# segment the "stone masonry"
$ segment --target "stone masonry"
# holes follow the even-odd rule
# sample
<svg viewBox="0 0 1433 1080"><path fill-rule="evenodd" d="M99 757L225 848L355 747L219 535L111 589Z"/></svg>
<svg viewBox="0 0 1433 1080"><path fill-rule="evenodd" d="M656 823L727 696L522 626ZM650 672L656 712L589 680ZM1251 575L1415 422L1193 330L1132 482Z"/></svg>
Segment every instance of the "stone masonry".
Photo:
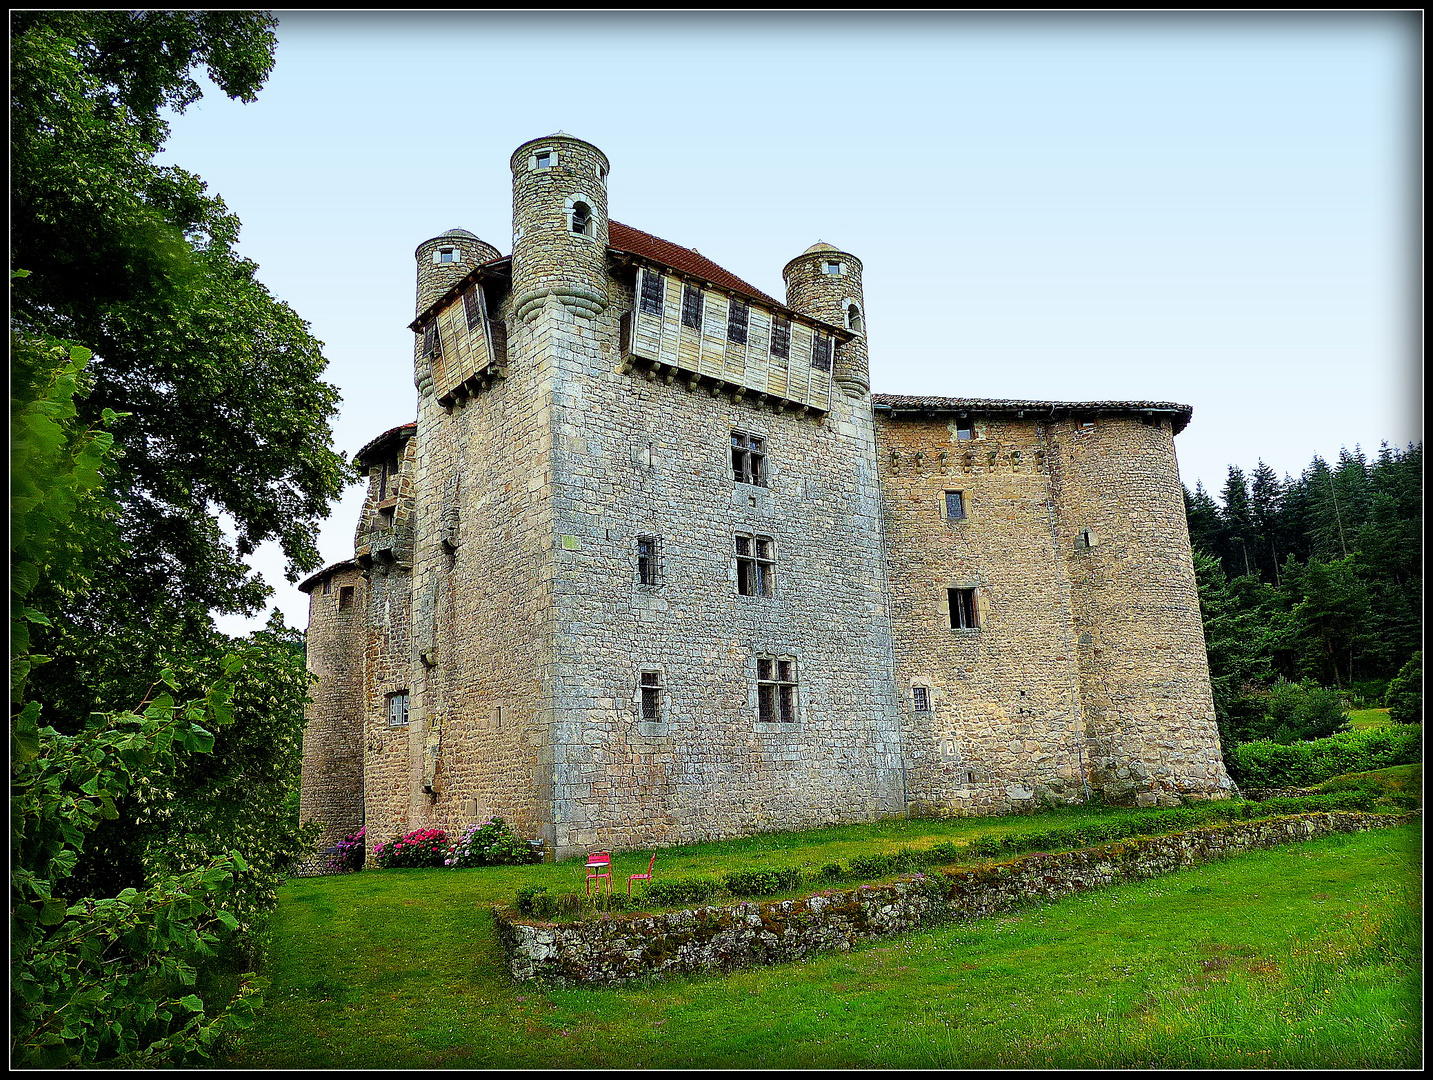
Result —
<svg viewBox="0 0 1433 1080"><path fill-rule="evenodd" d="M606 155L581 140L558 134L522 145L511 157L515 199L511 256L457 228L419 245L414 362L417 418L374 439L356 455L370 482L351 559L310 577L309 667L319 678L305 738L303 813L326 824L326 842L366 824L374 840L424 826L455 828L496 814L561 857L594 848L648 847L906 813L994 813L1097 795L1142 805L1226 794L1173 443L1191 410L1165 402L1040 402L871 395L860 260L820 243L787 264L784 303L689 250L608 219Z"/></svg>

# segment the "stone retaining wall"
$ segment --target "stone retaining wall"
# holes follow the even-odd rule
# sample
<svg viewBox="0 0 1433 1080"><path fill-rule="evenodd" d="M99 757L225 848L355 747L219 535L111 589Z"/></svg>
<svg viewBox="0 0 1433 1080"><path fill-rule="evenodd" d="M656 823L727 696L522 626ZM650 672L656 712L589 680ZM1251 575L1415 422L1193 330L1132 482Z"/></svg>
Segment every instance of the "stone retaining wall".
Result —
<svg viewBox="0 0 1433 1080"><path fill-rule="evenodd" d="M561 983L616 983L646 976L730 969L793 960L821 950L849 950L852 944L960 917L984 916L1036 901L1059 899L1069 893L1152 877L1253 850L1330 834L1393 826L1412 815L1322 812L1266 820L1215 825L1159 837L1139 837L1071 852L1030 854L1007 862L914 875L892 882L824 892L803 898L702 907L659 914L625 914L570 923L549 923L521 918L509 909L494 909L497 931L516 979L544 978Z"/></svg>

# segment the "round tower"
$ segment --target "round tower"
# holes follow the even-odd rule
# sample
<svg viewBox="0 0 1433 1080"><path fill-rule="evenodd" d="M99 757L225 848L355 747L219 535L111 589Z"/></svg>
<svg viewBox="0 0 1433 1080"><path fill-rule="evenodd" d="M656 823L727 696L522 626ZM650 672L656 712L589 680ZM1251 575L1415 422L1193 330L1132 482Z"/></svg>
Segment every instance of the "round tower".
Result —
<svg viewBox="0 0 1433 1080"><path fill-rule="evenodd" d="M500 252L467 230L454 228L420 244L414 252L417 266L416 313L420 313L443 294L446 290L476 266L500 258Z"/></svg>
<svg viewBox="0 0 1433 1080"><path fill-rule="evenodd" d="M608 307L606 253L608 230L606 179L610 165L604 153L593 145L568 135L556 134L524 143L514 151L510 161L513 177L513 244L512 291L515 315L524 320L534 319L550 295L576 315L590 320Z"/></svg>
<svg viewBox="0 0 1433 1080"><path fill-rule="evenodd" d="M848 329L854 336L836 350L832 373L834 380L850 398L860 398L868 394L870 385L862 278L862 265L859 258L819 241L786 265L783 274L787 289L787 305L796 311Z"/></svg>

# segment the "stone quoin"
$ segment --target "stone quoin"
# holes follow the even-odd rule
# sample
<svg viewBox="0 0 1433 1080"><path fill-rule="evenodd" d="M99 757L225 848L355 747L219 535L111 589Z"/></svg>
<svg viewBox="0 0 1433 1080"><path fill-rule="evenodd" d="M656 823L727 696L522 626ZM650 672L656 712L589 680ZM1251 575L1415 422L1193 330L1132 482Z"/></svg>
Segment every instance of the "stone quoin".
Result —
<svg viewBox="0 0 1433 1080"><path fill-rule="evenodd" d="M365 824L374 840L420 827L458 828L497 814L559 858L595 848L640 848L912 813L995 814L1096 796L1142 806L1227 795L1174 444L1191 408L1151 400L1070 402L871 394L861 260L820 242L785 265L786 299L774 299L695 252L608 218L609 161L597 147L563 134L526 142L512 154L513 236L510 256L459 228L418 246L414 366L418 416L372 439L356 456L369 481L352 557L310 577L309 667L317 676L305 734L301 816L325 824L325 844Z"/></svg>

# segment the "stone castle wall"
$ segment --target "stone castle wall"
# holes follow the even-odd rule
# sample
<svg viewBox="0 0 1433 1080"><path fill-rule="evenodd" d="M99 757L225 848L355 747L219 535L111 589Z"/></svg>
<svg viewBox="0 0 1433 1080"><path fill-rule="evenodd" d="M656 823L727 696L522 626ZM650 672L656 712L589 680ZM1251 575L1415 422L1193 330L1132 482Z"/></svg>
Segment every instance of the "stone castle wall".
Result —
<svg viewBox="0 0 1433 1080"><path fill-rule="evenodd" d="M1173 802L1177 794L1211 794L1231 788L1222 763L1186 519L1172 435L1166 422L1146 423L1134 416L1101 416L1089 427L1068 420L1047 425L1051 476L1060 528L1061 554L1068 560L1086 728L1090 743L1092 781L1098 789L1122 801L1133 799L1142 804Z"/></svg>
<svg viewBox="0 0 1433 1080"><path fill-rule="evenodd" d="M860 260L818 243L784 269L791 309L837 327L831 402L791 404L710 373L703 360L692 368L624 355L620 320L633 309L636 259L608 256L607 158L582 140L551 135L513 153L514 241L510 265L473 234L453 229L417 248L416 424L375 441L370 497L356 535L356 565L324 573L357 581L358 607L342 621L314 592L309 651L323 679L305 743L305 805L337 829L361 814L375 840L427 825L452 830L496 814L561 857L590 848L651 846L917 811L994 813L1101 792L1145 802L1225 789L1170 428L1103 416L1093 426L978 415L975 440L960 440L951 415L876 419L871 406ZM774 595L740 595L736 538L763 538L774 552ZM792 720L760 718L760 661L791 664ZM732 474L732 435L763 439L764 482L747 484ZM458 364L473 310L492 356L470 379L435 366ZM951 629L949 589L974 590L979 628ZM401 448L398 495L379 500L376 454ZM456 297L439 313L432 306L480 263L481 310ZM656 581L638 581L637 539L655 541ZM408 723L390 721L389 696L408 691ZM643 716L643 675L659 690L657 716ZM961 491L965 516L948 519L944 492ZM433 322L446 355L431 356Z"/></svg>
<svg viewBox="0 0 1433 1080"><path fill-rule="evenodd" d="M1081 751L1084 738L1069 579L1059 550L1048 475L1041 459L1042 441L1033 422L977 419L974 440L958 440L955 416L933 416L924 420L879 420L877 427L898 685L904 717L908 791L914 808L957 813L999 813L1031 806L1038 797L1070 802L1085 796ZM975 589L979 628L951 629L948 589ZM959 492L965 517L948 517L945 492ZM928 711L917 710L915 689L925 688Z"/></svg>
<svg viewBox="0 0 1433 1080"><path fill-rule="evenodd" d="M306 645L306 666L312 678L303 744L300 802L300 821L320 821L325 826L317 846L326 847L363 826L365 819L364 801L365 783L363 750L364 692L367 582L356 565L347 562L327 570L312 582L309 598L309 623Z"/></svg>
<svg viewBox="0 0 1433 1080"><path fill-rule="evenodd" d="M899 733L890 681L890 641L879 569L880 522L869 402L841 401L825 420L774 409L621 368L615 315L587 322L555 306L544 314L561 341L553 462L557 565L557 851L678 843L746 832L864 819L901 810ZM796 665L795 723L759 721L757 657L784 658ZM738 594L735 537L770 537L775 555L775 596ZM767 455L765 484L738 483L732 474L732 432L763 438ZM638 582L635 541L650 536L659 542L659 584ZM661 686L661 721L641 721L641 672L657 673ZM631 292L611 281L615 311L631 305Z"/></svg>

